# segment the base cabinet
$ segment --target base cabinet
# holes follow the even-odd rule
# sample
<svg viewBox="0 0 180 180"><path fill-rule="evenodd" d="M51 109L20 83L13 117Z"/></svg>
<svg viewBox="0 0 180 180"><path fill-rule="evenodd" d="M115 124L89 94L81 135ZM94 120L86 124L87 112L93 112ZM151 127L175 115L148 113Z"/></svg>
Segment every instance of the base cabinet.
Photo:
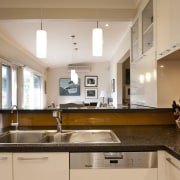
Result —
<svg viewBox="0 0 180 180"><path fill-rule="evenodd" d="M0 179L3 180L12 180L12 176L13 178L12 173L12 153L0 153Z"/></svg>
<svg viewBox="0 0 180 180"><path fill-rule="evenodd" d="M165 167L166 165L167 179L168 180L179 180L180 178L180 161L179 161L170 155L168 153L166 156Z"/></svg>
<svg viewBox="0 0 180 180"><path fill-rule="evenodd" d="M83 179L90 180L118 180L122 179L129 180L133 179L134 180L157 180L157 168L152 168L154 169L100 169L80 170L70 170L70 180L85 180Z"/></svg>
<svg viewBox="0 0 180 180"><path fill-rule="evenodd" d="M164 151L160 151L159 153L158 151L158 180L179 180L180 178L180 161L175 158L168 153Z"/></svg>
<svg viewBox="0 0 180 180"><path fill-rule="evenodd" d="M14 153L13 156L13 166L14 180L69 180L69 153Z"/></svg>

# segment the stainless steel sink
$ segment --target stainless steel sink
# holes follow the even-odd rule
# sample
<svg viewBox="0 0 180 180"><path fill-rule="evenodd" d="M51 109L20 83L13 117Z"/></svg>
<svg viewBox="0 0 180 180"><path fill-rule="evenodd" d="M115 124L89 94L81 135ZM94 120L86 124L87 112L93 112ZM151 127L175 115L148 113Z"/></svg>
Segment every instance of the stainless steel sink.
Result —
<svg viewBox="0 0 180 180"><path fill-rule="evenodd" d="M45 131L23 131L19 130L21 131L9 131L5 133L0 136L0 143L39 143L47 136Z"/></svg>
<svg viewBox="0 0 180 180"><path fill-rule="evenodd" d="M119 139L113 131L109 130L76 130L71 131L64 131L61 133L57 133L49 138L50 142L61 143L120 143L120 141Z"/></svg>
<svg viewBox="0 0 180 180"><path fill-rule="evenodd" d="M58 133L54 130L46 130L34 131L36 130L28 131L30 130L26 131L18 130L20 131L9 131L5 133L0 136L0 143L25 143L29 144L46 143L95 143L120 143L120 140L112 130L65 130L60 133Z"/></svg>

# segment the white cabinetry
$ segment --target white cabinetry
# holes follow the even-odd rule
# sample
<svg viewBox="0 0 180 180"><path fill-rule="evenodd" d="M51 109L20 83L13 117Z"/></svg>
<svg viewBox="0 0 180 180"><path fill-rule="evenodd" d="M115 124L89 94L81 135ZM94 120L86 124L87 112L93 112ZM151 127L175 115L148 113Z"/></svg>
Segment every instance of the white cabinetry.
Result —
<svg viewBox="0 0 180 180"><path fill-rule="evenodd" d="M0 153L0 179L5 180L12 180L12 153Z"/></svg>
<svg viewBox="0 0 180 180"><path fill-rule="evenodd" d="M167 180L179 180L180 178L180 161L176 159L167 153L166 152L167 156L166 154L166 160L165 165L166 163Z"/></svg>
<svg viewBox="0 0 180 180"><path fill-rule="evenodd" d="M13 156L13 166L14 180L64 180L69 180L69 153L14 153Z"/></svg>
<svg viewBox="0 0 180 180"><path fill-rule="evenodd" d="M140 38L139 40L140 36L140 31L139 31L140 29L139 20L140 22L139 17L134 24L131 29L131 40L132 38L131 43L132 43L131 46L131 56L132 62L134 62L141 56L140 45L141 45L140 42Z"/></svg>
<svg viewBox="0 0 180 180"><path fill-rule="evenodd" d="M135 62L138 60L142 59L143 55L150 49L154 46L154 0L146 0L144 4L142 4L137 17L131 29L131 62Z"/></svg>
<svg viewBox="0 0 180 180"><path fill-rule="evenodd" d="M180 176L180 161L175 158L166 152L165 151L161 151L159 152L158 153L158 180L179 180Z"/></svg>
<svg viewBox="0 0 180 180"><path fill-rule="evenodd" d="M154 16L153 9L154 11L153 4L153 0L150 0L142 12L142 54L143 54L147 51L154 46Z"/></svg>
<svg viewBox="0 0 180 180"><path fill-rule="evenodd" d="M179 19L180 13L179 9L180 5L180 1L178 0L157 0L157 59L159 59L179 49L180 47L180 38L179 34L180 30L180 23Z"/></svg>

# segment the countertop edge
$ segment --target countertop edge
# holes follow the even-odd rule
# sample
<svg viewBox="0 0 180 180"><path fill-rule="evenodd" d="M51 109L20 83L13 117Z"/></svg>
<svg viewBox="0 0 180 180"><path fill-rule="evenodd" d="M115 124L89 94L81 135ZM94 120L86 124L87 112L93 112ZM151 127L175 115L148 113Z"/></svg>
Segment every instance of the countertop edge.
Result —
<svg viewBox="0 0 180 180"><path fill-rule="evenodd" d="M170 108L105 108L95 109L91 108L87 109L84 108L80 109L82 108L76 109L73 108L69 109L18 109L18 112L23 113L49 113L55 110L62 110L62 112L67 113L103 113L124 112L172 112L172 109ZM0 113L10 113L11 111L10 109L2 110L1 108ZM15 109L14 111L16 111Z"/></svg>
<svg viewBox="0 0 180 180"><path fill-rule="evenodd" d="M107 144L82 144L72 144L68 145L52 144L22 144L24 145L16 144L7 145L5 144L1 144L0 147L0 152L10 152L14 153L27 152L139 152L158 151L165 150L177 159L180 160L180 154L177 153L167 146L163 145L135 145L125 145L121 146L116 144L107 145Z"/></svg>

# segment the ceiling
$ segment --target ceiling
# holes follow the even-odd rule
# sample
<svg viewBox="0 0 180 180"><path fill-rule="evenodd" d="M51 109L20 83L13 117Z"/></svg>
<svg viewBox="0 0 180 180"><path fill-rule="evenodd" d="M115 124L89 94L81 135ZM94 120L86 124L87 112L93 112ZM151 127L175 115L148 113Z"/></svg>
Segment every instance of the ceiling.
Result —
<svg viewBox="0 0 180 180"><path fill-rule="evenodd" d="M0 35L7 38L6 39L21 50L21 53L25 53L32 57L34 60L39 62L46 67L66 66L67 64L80 63L86 63L110 61L115 53L125 32L129 29L132 20L136 13L138 4L140 0L93 0L89 1L85 0L30 0L32 1L24 0L0 0ZM43 29L47 31L48 41L48 47L47 58L43 59L36 59L36 30L40 29L40 23L42 18L42 23ZM103 57L92 57L92 29L96 27L96 22L98 19L99 25L103 30ZM3 54L3 56L8 57L8 54ZM75 38L70 37L75 34ZM105 27L108 23L109 27ZM75 41L76 45L73 44Z"/></svg>

